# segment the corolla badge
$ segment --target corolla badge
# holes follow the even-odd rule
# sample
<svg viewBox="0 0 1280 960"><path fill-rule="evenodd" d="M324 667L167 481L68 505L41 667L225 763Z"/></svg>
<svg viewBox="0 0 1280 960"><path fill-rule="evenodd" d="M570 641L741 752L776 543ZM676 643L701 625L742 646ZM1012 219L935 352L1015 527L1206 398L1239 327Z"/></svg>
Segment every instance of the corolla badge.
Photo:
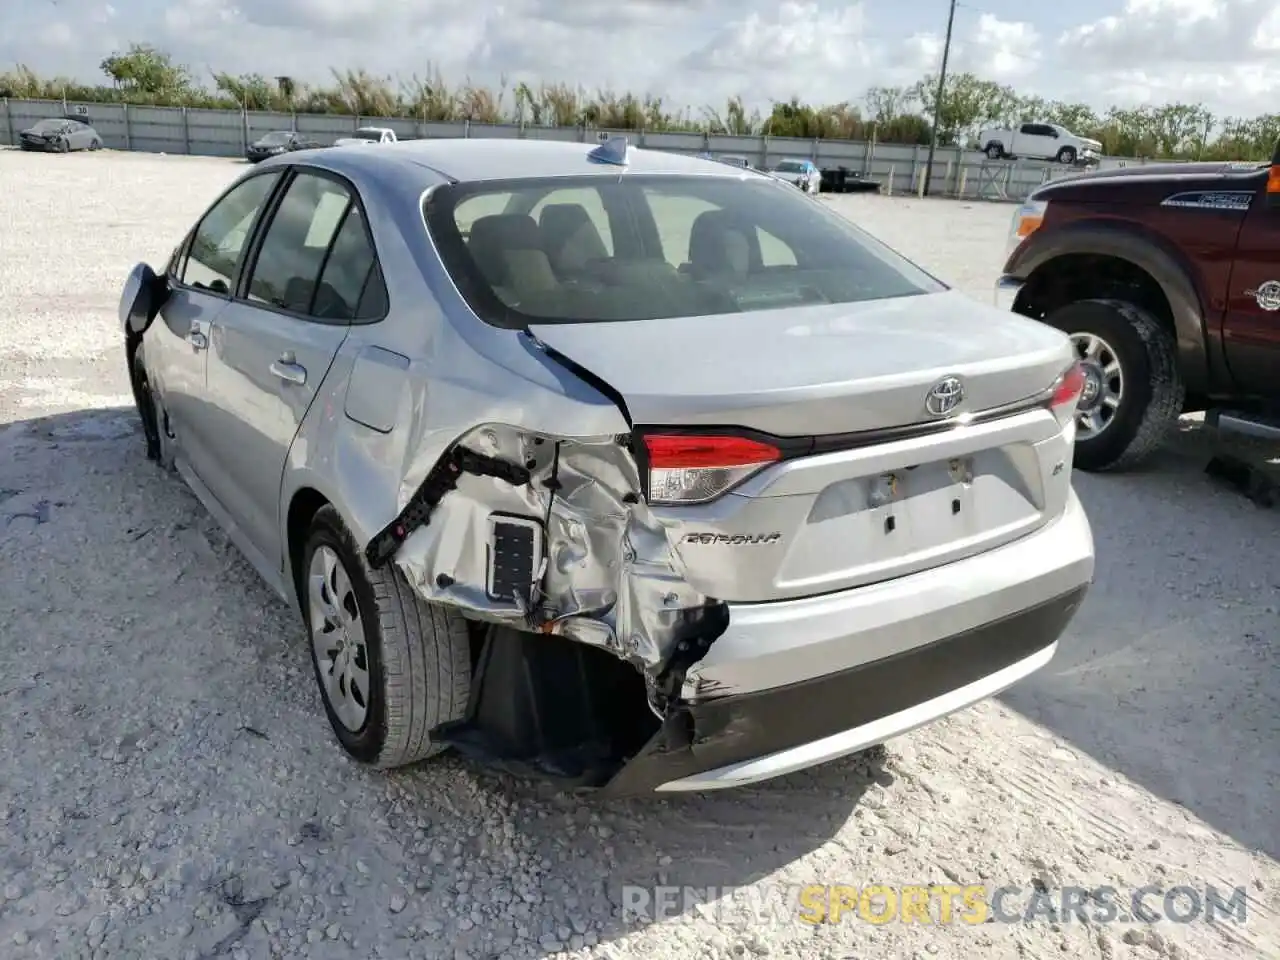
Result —
<svg viewBox="0 0 1280 960"><path fill-rule="evenodd" d="M964 398L964 392L963 385L957 377L946 377L934 385L925 396L925 407L928 413L935 416L945 416L953 411L960 405Z"/></svg>

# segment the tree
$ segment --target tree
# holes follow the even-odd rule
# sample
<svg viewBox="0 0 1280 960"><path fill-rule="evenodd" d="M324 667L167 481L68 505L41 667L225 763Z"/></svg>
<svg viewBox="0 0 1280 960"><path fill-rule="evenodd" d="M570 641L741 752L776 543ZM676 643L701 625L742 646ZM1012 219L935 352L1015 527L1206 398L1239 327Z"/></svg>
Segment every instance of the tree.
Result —
<svg viewBox="0 0 1280 960"><path fill-rule="evenodd" d="M908 86L874 86L858 98L834 104L807 103L798 95L771 105L766 115L748 107L742 96L730 97L721 109L704 106L695 120L689 107L671 111L660 97L605 89L588 96L581 87L523 79L509 88L504 78L495 89L469 81L454 86L433 66L407 79L376 76L364 70L333 71L329 84L304 85L287 76L209 72L212 86L202 85L167 53L149 44L134 43L102 60L100 67L111 83L92 86L62 77L43 77L23 64L0 74L0 97L167 105L407 118L425 121L581 126L634 130L692 130L711 134L861 140L928 145L937 90L937 76L927 76ZM1101 113L1086 103L1052 100L968 73L949 75L939 110L939 140L945 144L967 144L983 125L1039 121L1060 124L1075 133L1099 140L1106 155L1202 159L1257 160L1269 158L1280 136L1280 114L1218 118L1202 104L1180 103L1110 108Z"/></svg>
<svg viewBox="0 0 1280 960"><path fill-rule="evenodd" d="M117 88L130 93L149 95L163 100L180 96L192 86L192 79L186 68L173 64L169 55L147 44L133 43L125 53L114 53L100 62L100 69L110 77Z"/></svg>

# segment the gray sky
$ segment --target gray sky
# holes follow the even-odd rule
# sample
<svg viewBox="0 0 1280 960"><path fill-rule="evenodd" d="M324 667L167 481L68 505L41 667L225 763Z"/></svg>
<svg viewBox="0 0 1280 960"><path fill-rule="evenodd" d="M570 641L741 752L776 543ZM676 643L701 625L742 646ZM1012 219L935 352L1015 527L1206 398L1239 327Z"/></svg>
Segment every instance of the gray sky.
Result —
<svg viewBox="0 0 1280 960"><path fill-rule="evenodd" d="M661 94L673 108L720 105L732 93L759 105L794 95L815 102L859 101L866 86L908 83L938 66L948 0L869 0L853 4L750 0L448 0L10 0L0 14L0 64L25 63L40 72L99 79L98 61L131 41L151 42L202 74L207 68L325 80L328 66L365 68L376 74L424 75L435 66L451 81L496 82L499 76ZM962 4L957 15L954 65L1044 96L1085 101L1099 107L1178 99L1203 101L1220 114L1280 112L1280 0L1077 0L1071 4L1034 0L976 0Z"/></svg>

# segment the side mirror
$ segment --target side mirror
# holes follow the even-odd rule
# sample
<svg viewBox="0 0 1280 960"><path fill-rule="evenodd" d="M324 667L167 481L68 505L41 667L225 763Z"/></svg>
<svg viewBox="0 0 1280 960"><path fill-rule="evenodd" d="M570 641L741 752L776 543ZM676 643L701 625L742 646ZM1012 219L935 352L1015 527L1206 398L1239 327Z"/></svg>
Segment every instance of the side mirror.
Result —
<svg viewBox="0 0 1280 960"><path fill-rule="evenodd" d="M167 278L158 275L147 263L139 263L131 271L125 283L120 299L119 314L121 325L127 335L141 335L149 326L163 305L169 293Z"/></svg>

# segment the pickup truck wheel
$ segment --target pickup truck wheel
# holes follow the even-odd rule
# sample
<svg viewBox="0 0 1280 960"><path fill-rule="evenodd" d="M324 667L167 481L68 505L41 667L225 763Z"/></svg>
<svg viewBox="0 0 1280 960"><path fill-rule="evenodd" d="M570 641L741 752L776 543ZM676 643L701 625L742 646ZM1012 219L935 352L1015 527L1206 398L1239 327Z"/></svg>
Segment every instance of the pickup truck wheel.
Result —
<svg viewBox="0 0 1280 960"><path fill-rule="evenodd" d="M1178 365L1176 342L1172 333L1153 316L1131 303L1112 300L1086 300L1072 303L1050 313L1045 322L1070 335L1086 374L1086 384L1077 408L1074 466L1087 471L1120 470L1136 465L1157 451L1182 411L1186 391Z"/></svg>
<svg viewBox="0 0 1280 960"><path fill-rule="evenodd" d="M1001 145L993 142L987 145L985 149L985 153L988 158L992 160L1000 160L1003 156L1003 149Z"/></svg>
<svg viewBox="0 0 1280 960"><path fill-rule="evenodd" d="M299 587L301 605L310 637L313 667L331 727L346 752L356 760L383 769L412 763L440 752L442 746L430 742L429 732L439 724L463 718L467 707L471 675L470 642L466 621L454 610L427 603L415 594L394 565L372 570L334 508L325 505L315 514L303 554Z"/></svg>
<svg viewBox="0 0 1280 960"><path fill-rule="evenodd" d="M1059 163L1067 165L1074 165L1077 158L1077 151L1072 147L1067 146L1060 149L1056 158Z"/></svg>

